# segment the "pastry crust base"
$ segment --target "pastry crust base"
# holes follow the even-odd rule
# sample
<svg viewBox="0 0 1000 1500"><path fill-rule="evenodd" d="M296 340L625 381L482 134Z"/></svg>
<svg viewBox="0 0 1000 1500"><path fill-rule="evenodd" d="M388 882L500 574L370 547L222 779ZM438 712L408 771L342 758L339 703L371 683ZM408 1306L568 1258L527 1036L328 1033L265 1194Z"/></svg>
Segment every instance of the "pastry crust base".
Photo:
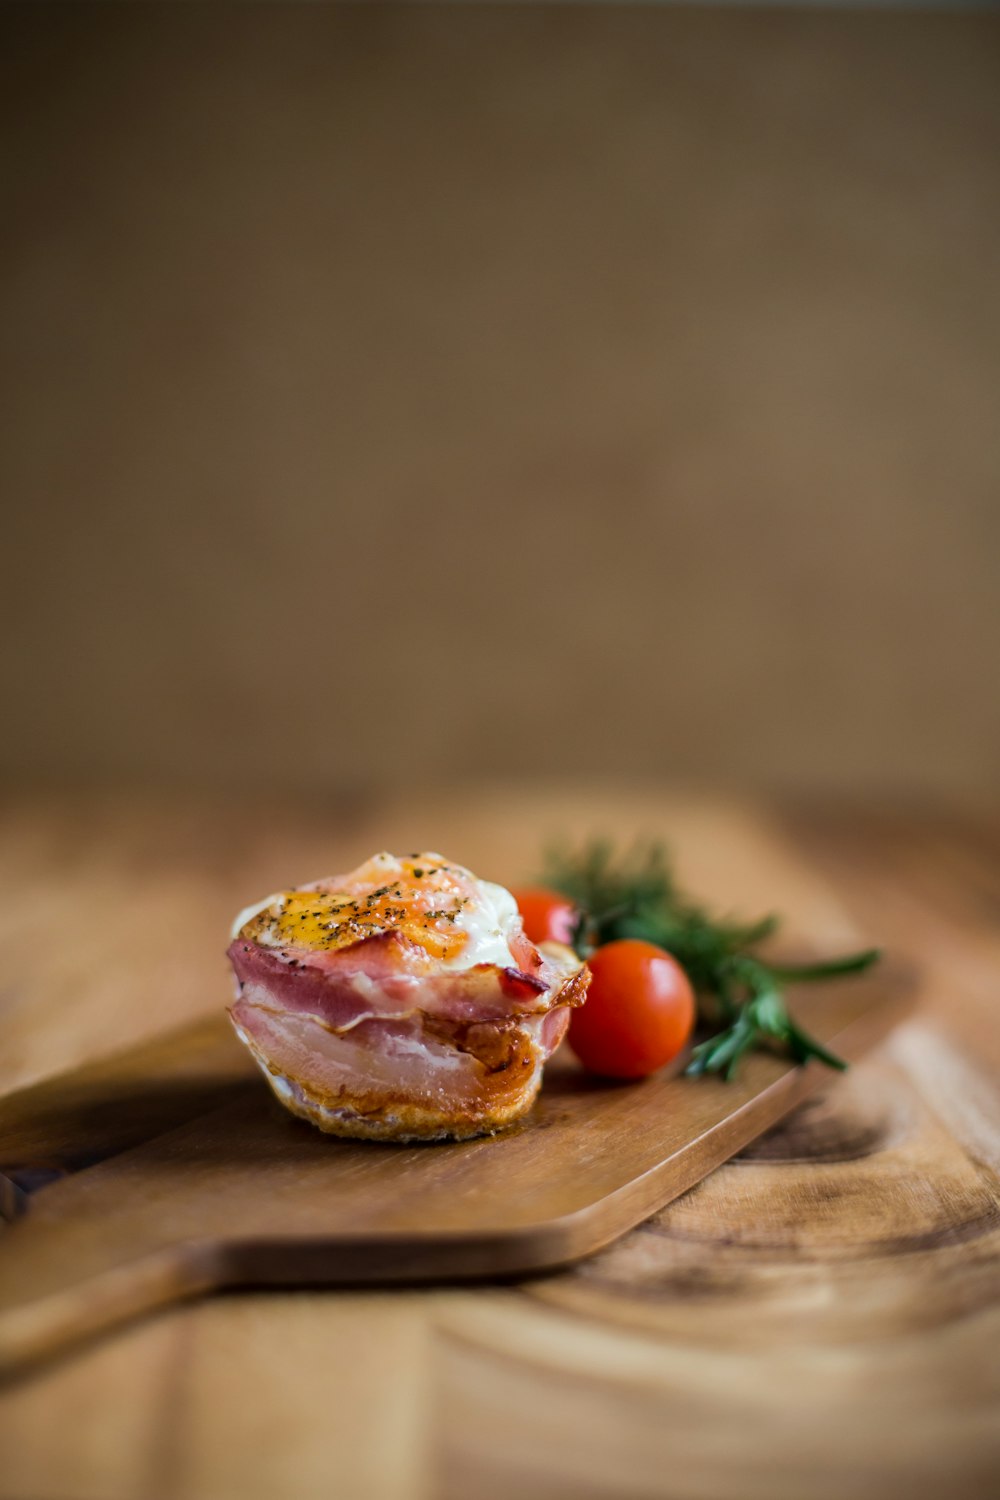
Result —
<svg viewBox="0 0 1000 1500"><path fill-rule="evenodd" d="M409 1101L391 1099L374 1107L371 1095L355 1099L346 1091L337 1096L336 1102L326 1100L305 1088L300 1082L272 1070L254 1049L254 1056L276 1097L285 1108L325 1133L344 1138L400 1143L458 1141L494 1134L514 1124L531 1109L540 1088L543 1064L539 1061L515 1099L498 1100L484 1111L446 1113L439 1108L425 1106Z"/></svg>

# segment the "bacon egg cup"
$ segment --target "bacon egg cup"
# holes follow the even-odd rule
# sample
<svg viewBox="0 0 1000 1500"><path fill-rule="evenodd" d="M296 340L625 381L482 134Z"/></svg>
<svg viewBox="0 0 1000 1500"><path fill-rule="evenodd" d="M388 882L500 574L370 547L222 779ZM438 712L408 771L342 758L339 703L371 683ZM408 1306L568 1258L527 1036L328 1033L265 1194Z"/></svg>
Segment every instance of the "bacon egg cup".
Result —
<svg viewBox="0 0 1000 1500"><path fill-rule="evenodd" d="M350 873L270 896L238 915L228 951L238 995L229 1013L239 1038L248 1046L281 1104L327 1133L348 1137L398 1141L464 1139L497 1131L527 1114L540 1087L544 1063L562 1040L573 1007L584 1003L590 972L570 949L554 943L535 946L525 936L514 899L508 891L433 853L397 857L381 852Z"/></svg>

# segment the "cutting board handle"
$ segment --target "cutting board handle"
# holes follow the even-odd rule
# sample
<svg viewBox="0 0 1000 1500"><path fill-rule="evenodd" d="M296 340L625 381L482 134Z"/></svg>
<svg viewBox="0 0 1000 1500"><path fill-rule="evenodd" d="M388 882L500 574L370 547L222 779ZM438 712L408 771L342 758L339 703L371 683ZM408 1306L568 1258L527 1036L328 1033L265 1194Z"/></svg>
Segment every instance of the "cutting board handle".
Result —
<svg viewBox="0 0 1000 1500"><path fill-rule="evenodd" d="M82 1257L67 1235L60 1254L54 1257L46 1244L39 1244L37 1258L29 1220L3 1232L0 1261L0 1382L73 1345L143 1313L204 1293L220 1281L220 1247L190 1242L152 1248L123 1258L122 1248L107 1238L91 1244Z"/></svg>

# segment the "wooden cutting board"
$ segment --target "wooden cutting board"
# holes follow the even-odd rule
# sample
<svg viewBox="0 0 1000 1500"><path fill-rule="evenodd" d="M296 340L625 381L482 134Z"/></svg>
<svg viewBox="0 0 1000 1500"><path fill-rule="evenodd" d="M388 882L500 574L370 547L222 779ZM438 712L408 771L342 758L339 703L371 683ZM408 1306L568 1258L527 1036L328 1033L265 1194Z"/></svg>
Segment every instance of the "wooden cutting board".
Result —
<svg viewBox="0 0 1000 1500"><path fill-rule="evenodd" d="M504 1135L464 1143L400 1146L332 1140L280 1109L222 1016L7 1098L0 1119L0 1205L8 1222L0 1234L0 1373L7 1374L143 1311L214 1289L235 1285L368 1284L518 1275L553 1268L591 1254L679 1195L774 1124L828 1076L819 1066L795 1067L770 1055L753 1055L735 1083L660 1074L639 1084L611 1085L588 1078L565 1048L548 1066L540 1099L528 1120ZM907 977L884 972L793 997L803 1022L838 1053L855 1060L910 1007Z"/></svg>

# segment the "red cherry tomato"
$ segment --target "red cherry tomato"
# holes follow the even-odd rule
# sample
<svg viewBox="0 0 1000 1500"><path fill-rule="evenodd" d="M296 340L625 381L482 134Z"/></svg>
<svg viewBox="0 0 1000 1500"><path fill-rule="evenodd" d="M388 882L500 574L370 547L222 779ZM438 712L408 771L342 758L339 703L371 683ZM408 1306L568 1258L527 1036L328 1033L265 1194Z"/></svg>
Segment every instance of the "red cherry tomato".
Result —
<svg viewBox="0 0 1000 1500"><path fill-rule="evenodd" d="M536 944L547 941L556 941L567 945L571 944L578 917L578 910L568 898L554 891L539 887L517 888L512 891L522 918L525 934L531 942Z"/></svg>
<svg viewBox="0 0 1000 1500"><path fill-rule="evenodd" d="M694 1025L696 1009L692 987L683 969L669 953L653 944L635 939L622 939L599 948L587 961L593 977L584 1005L572 1013L568 1034L570 1045L584 1066L597 1075L621 1079L637 1079L647 1076L675 1058L686 1045Z"/></svg>

